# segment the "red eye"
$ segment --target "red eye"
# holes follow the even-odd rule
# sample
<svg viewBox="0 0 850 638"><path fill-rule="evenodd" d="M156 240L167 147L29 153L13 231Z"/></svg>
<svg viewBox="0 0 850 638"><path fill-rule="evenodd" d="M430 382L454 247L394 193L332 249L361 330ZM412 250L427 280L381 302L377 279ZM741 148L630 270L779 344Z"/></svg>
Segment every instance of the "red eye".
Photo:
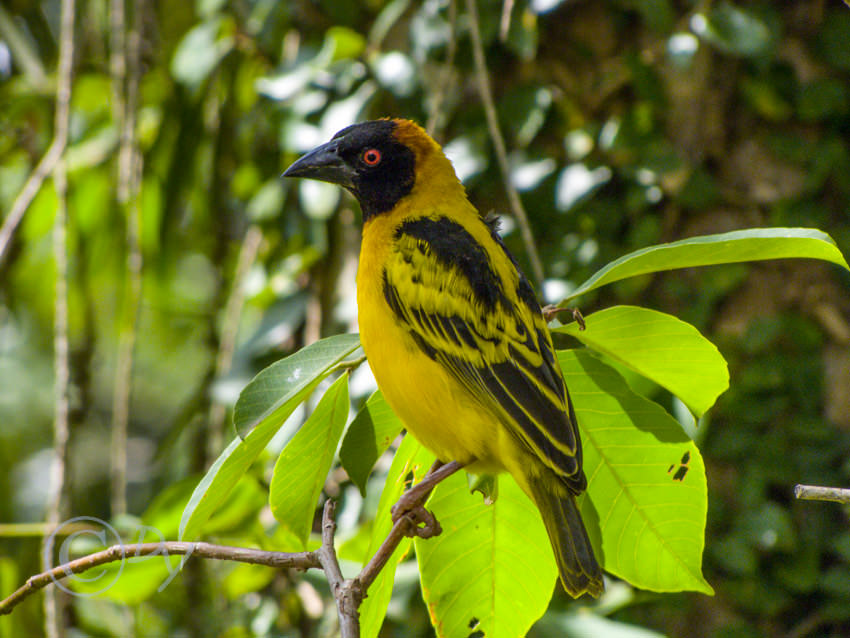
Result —
<svg viewBox="0 0 850 638"><path fill-rule="evenodd" d="M379 164L382 158L381 152L378 149L373 148L365 150L362 156L362 160L366 165L371 166L375 166Z"/></svg>

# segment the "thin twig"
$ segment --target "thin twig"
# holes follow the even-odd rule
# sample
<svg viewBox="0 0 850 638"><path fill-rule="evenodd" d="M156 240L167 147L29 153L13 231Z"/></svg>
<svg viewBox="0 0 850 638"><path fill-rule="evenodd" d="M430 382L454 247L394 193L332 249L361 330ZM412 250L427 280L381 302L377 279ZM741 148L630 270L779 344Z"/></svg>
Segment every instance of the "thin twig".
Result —
<svg viewBox="0 0 850 638"><path fill-rule="evenodd" d="M21 35L21 29L14 21L11 14L4 6L0 4L0 38L8 47L11 53L11 57L26 77L32 86L40 88L47 84L47 78L37 52L28 39Z"/></svg>
<svg viewBox="0 0 850 638"><path fill-rule="evenodd" d="M409 511L396 519L389 533L377 551L361 571L355 580L365 593L388 562L403 539L407 537L417 536L423 538L439 535L442 530L434 517L430 514L430 520L420 515L426 511L422 508ZM421 533L423 523L429 526L426 533Z"/></svg>
<svg viewBox="0 0 850 638"><path fill-rule="evenodd" d="M46 152L30 175L13 203L0 228L0 264L2 263L13 235L24 214L49 174L53 172L64 151L67 144L68 124L68 106L70 94L73 47L74 0L63 0L60 34L60 45L54 137ZM66 123L60 126L60 120Z"/></svg>
<svg viewBox="0 0 850 638"><path fill-rule="evenodd" d="M112 97L112 111L113 119L120 132L123 128L123 121L125 114L125 100L126 62L125 31L126 27L125 20L125 0L110 0L109 10L110 26L109 42L110 46L110 70Z"/></svg>
<svg viewBox="0 0 850 638"><path fill-rule="evenodd" d="M68 139L74 44L75 0L63 0L61 7L60 45L54 130L54 140L50 147L56 149L56 159L53 168L53 179L57 197L57 204L53 235L53 250L56 270L54 312L54 404L53 463L51 464L46 519L48 523L58 523L62 516L62 498L65 487L65 469L69 431L69 376L68 296L67 209L67 177L65 164L62 158ZM62 608L59 598L52 590L44 601L45 618L44 623L46 636L50 638L64 634L61 620ZM51 555L52 539L48 537L43 544L45 560Z"/></svg>
<svg viewBox="0 0 850 638"><path fill-rule="evenodd" d="M506 42L509 34L511 21L512 12L514 7L514 0L504 0L501 14L499 36L501 42Z"/></svg>
<svg viewBox="0 0 850 638"><path fill-rule="evenodd" d="M341 361L331 368L331 372L346 371L354 370L367 361L367 357L364 355L351 359Z"/></svg>
<svg viewBox="0 0 850 638"><path fill-rule="evenodd" d="M244 305L245 281L251 268L256 260L263 237L262 229L256 224L252 224L246 231L238 256L236 269L233 276L230 294L226 302L215 368L215 377L220 379L230 371L234 354L240 319ZM222 447L226 408L223 404L213 399L210 408L207 432L209 437L208 452L213 458L220 454Z"/></svg>
<svg viewBox="0 0 850 638"><path fill-rule="evenodd" d="M64 161L57 162L53 177L57 198L56 215L53 233L53 249L56 272L54 310L54 403L53 458L50 468L50 475L46 519L49 524L58 524L62 517L62 506L66 477L67 450L69 435L69 379L68 302L67 225L67 188ZM57 592L51 590L44 600L45 622L45 635L51 638L62 634L60 626L61 606ZM46 562L52 553L52 538L48 537L43 544L43 552Z"/></svg>
<svg viewBox="0 0 850 638"><path fill-rule="evenodd" d="M423 538L440 534L439 525L433 517L424 511L424 504L431 492L438 483L463 467L455 461L444 465L437 460L421 482L403 494L393 509L394 524L389 534L375 554L365 566L357 578L364 592L366 591L389 560L403 538L416 535ZM424 534L418 533L420 523L433 526Z"/></svg>
<svg viewBox="0 0 850 638"><path fill-rule="evenodd" d="M410 517L405 516L397 520L393 525L389 533L377 551L357 576L357 580L365 592L368 589L377 577L403 539L410 536L410 531L415 525L414 520Z"/></svg>
<svg viewBox="0 0 850 638"><path fill-rule="evenodd" d="M543 270L526 212L511 178L504 139L500 129L487 70L476 5L476 0L466 0L467 12L470 22L470 32L477 80L486 118L508 197L509 204L518 224L536 283L541 286L543 279Z"/></svg>
<svg viewBox="0 0 850 638"><path fill-rule="evenodd" d="M44 155L28 178L12 205L0 230L0 265L6 254L8 246L16 229L32 201L39 191L45 179L53 170L64 152L65 144L60 142L58 138L54 137L53 141Z"/></svg>
<svg viewBox="0 0 850 638"><path fill-rule="evenodd" d="M51 583L105 564L131 558L154 555L159 555L165 558L171 555L195 556L208 559L233 561L266 566L279 569L289 568L304 569L321 567L317 552L301 552L293 553L269 551L247 548L215 545L203 542L192 543L188 542L167 541L167 542L120 545L112 546L105 550L73 560L29 578L24 585L0 602L0 615L8 614L23 600Z"/></svg>
<svg viewBox="0 0 850 638"><path fill-rule="evenodd" d="M425 502L433 489L438 483L463 467L457 461L444 465L436 462L419 484L404 494L399 504L404 502L405 512L398 517L383 544L355 579L344 579L334 547L335 523L335 502L330 499L324 504L321 547L313 552L290 553L215 545L203 542L198 543L170 541L155 543L119 544L97 553L82 557L50 569L29 578L26 583L0 603L0 615L8 614L25 599L49 584L104 564L138 557L182 555L255 564L281 569L288 568L300 569L321 568L325 573L337 606L341 638L356 638L360 637L359 608L369 587L386 564L404 537L416 535L423 537L421 524L431 525L428 535L440 534L439 526L431 514L423 515Z"/></svg>
<svg viewBox="0 0 850 638"><path fill-rule="evenodd" d="M126 241L125 297L120 319L120 331L113 399L110 460L111 464L110 481L112 517L126 513L127 438L134 357L142 292L141 208L140 191L142 160L136 141L136 117L138 97L140 37L138 25L141 18L142 0L136 0L132 21L125 40L123 32L127 27L124 18L124 0L111 0L112 53L111 60L114 105L112 113L121 132L118 160L117 199L126 219Z"/></svg>
<svg viewBox="0 0 850 638"><path fill-rule="evenodd" d="M845 488L827 487L798 484L794 487L795 498L803 500L807 500L830 501L845 504L850 504L850 488Z"/></svg>
<svg viewBox="0 0 850 638"><path fill-rule="evenodd" d="M449 84L452 78L457 47L457 13L456 0L449 0L448 9L449 31L449 38L447 44L446 58L437 84L437 89L433 96L433 102L431 108L431 113L426 124L426 130L431 137L435 137L441 113L441 107L449 88Z"/></svg>
<svg viewBox="0 0 850 638"><path fill-rule="evenodd" d="M334 537L336 526L334 518L336 502L329 498L324 505L322 528L322 545L317 551L320 563L327 576L332 594L336 602L340 627L341 638L356 638L360 637L359 614L359 607L363 598L360 588L353 585L353 581L346 581L342 575L334 547Z"/></svg>

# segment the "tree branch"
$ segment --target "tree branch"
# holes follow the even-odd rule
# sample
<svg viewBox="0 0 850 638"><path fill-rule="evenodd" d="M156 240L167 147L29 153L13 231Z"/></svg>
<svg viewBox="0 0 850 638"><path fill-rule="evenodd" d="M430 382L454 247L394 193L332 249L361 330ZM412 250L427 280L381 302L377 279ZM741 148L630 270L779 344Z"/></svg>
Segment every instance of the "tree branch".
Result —
<svg viewBox="0 0 850 638"><path fill-rule="evenodd" d="M426 124L426 131L433 137L437 138L437 129L441 122L440 118L442 105L449 88L453 73L457 47L457 13L456 0L449 0L448 7L449 36L445 61L437 83L437 88L432 97L431 113Z"/></svg>
<svg viewBox="0 0 850 638"><path fill-rule="evenodd" d="M798 484L794 487L795 498L802 500L807 500L830 501L845 504L850 504L850 489L844 488L827 487Z"/></svg>
<svg viewBox="0 0 850 638"><path fill-rule="evenodd" d="M424 538L439 535L442 531L434 516L424 510L424 504L431 492L438 483L464 466L455 461L444 465L437 460L420 483L405 492L392 509L394 524L389 534L370 561L365 566L357 578L364 592L366 591L386 564L403 538L415 535ZM419 528L420 524L424 524L425 528Z"/></svg>
<svg viewBox="0 0 850 638"><path fill-rule="evenodd" d="M503 178L511 209L517 221L532 269L532 273L538 286L543 283L543 270L526 212L511 178L504 139L500 129L487 70L476 5L476 0L466 0L467 12L470 22L470 32L477 80L487 123Z"/></svg>
<svg viewBox="0 0 850 638"><path fill-rule="evenodd" d="M29 578L24 585L0 602L0 615L8 614L21 602L29 596L51 583L96 567L130 557L137 557L155 555L184 555L219 560L226 560L267 566L280 569L287 568L305 569L321 567L317 552L305 552L291 553L260 550L256 549L216 545L203 542L192 543L186 542L168 541L168 542L116 545L100 552L79 558Z"/></svg>
<svg viewBox="0 0 850 638"><path fill-rule="evenodd" d="M62 517L63 494L66 488L66 468L69 433L69 408L70 366L69 359L68 274L67 228L68 224L67 193L67 173L63 157L67 144L69 133L74 47L75 0L62 0L60 24L60 46L57 77L54 137L51 149L56 149L56 159L53 169L53 180L57 198L57 204L53 230L53 253L55 265L54 333L53 338L54 362L54 395L53 462L50 469L46 517L49 523L58 523ZM52 590L44 599L44 627L47 638L63 636L63 602ZM43 549L48 551L52 546L52 538L46 538Z"/></svg>
<svg viewBox="0 0 850 638"><path fill-rule="evenodd" d="M328 499L325 504L323 515L322 530L322 544L317 553L320 563L328 578L330 588L336 603L340 625L340 632L341 638L359 638L360 634L359 619L359 608L365 593L351 581L346 581L342 574L333 544L336 525L334 517L336 505L335 501Z"/></svg>
<svg viewBox="0 0 850 638"><path fill-rule="evenodd" d="M424 504L433 489L438 483L463 467L459 462L444 464L436 462L421 482L402 495L394 509L394 525L381 546L355 579L344 579L334 547L335 523L335 502L330 499L324 504L321 547L315 551L290 553L210 544L205 542L189 542L167 541L157 543L117 544L105 550L70 561L29 578L24 585L0 602L0 615L8 614L25 599L49 584L104 564L137 557L182 555L217 560L227 560L266 566L279 569L300 569L321 568L325 573L337 606L341 638L360 638L359 609L368 589L405 536L429 537L441 533L439 525L430 512L425 511Z"/></svg>
<svg viewBox="0 0 850 638"><path fill-rule="evenodd" d="M501 42L506 42L508 38L511 21L511 17L514 6L514 0L504 0L502 10L500 21L499 38Z"/></svg>
<svg viewBox="0 0 850 638"><path fill-rule="evenodd" d="M60 45L56 99L56 108L53 140L44 155L28 178L12 205L0 229L0 263L1 265L15 231L27 209L41 188L44 181L55 169L67 146L71 81L74 45L73 37L75 0L63 0L61 12Z"/></svg>
<svg viewBox="0 0 850 638"><path fill-rule="evenodd" d="M251 224L245 233L237 260L237 264L233 275L230 292L226 302L215 365L215 378L222 379L231 369L239 325L245 299L245 281L257 258L263 239L263 232L258 224ZM227 410L225 405L213 397L210 404L207 432L209 437L207 450L212 459L221 453L224 428Z"/></svg>
<svg viewBox="0 0 850 638"><path fill-rule="evenodd" d="M142 293L142 279L143 259L141 247L141 193L142 157L137 145L136 132L139 74L140 40L139 25L142 19L143 0L136 0L129 29L125 19L124 0L114 0L110 3L111 35L111 49L110 58L113 100L113 119L121 132L117 168L117 200L125 219L126 261L124 299L119 315L120 327L112 410L110 466L111 513L113 517L126 513L127 436L135 350Z"/></svg>

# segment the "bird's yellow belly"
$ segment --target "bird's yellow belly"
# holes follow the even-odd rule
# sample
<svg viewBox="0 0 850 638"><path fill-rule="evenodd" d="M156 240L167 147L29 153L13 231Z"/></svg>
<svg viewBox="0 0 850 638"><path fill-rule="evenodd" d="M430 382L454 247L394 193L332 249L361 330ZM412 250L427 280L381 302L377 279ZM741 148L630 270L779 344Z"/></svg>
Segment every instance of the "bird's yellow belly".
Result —
<svg viewBox="0 0 850 638"><path fill-rule="evenodd" d="M396 320L384 298L377 279L369 282L358 276L358 301L361 342L378 385L388 403L414 437L444 462L455 460L466 464L476 461L472 469L481 473L505 470L497 450L504 433L499 423L442 366L425 355Z"/></svg>

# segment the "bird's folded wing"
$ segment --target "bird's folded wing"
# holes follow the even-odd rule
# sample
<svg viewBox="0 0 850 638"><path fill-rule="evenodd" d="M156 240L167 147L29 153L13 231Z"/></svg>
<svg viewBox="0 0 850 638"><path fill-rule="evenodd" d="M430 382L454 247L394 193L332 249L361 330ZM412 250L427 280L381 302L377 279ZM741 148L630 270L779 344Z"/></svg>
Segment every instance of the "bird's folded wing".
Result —
<svg viewBox="0 0 850 638"><path fill-rule="evenodd" d="M511 259L496 242L490 246L496 253L491 255L457 222L441 217L434 219L424 218L403 224L396 233L394 250L384 272L384 297L398 320L425 354L442 365L469 393L471 398L496 417L524 447L560 476L573 491L580 492L585 486L574 416L562 377L555 361L552 343L538 305L532 295L519 293L520 282L530 290L526 281L501 281L492 259Z"/></svg>

